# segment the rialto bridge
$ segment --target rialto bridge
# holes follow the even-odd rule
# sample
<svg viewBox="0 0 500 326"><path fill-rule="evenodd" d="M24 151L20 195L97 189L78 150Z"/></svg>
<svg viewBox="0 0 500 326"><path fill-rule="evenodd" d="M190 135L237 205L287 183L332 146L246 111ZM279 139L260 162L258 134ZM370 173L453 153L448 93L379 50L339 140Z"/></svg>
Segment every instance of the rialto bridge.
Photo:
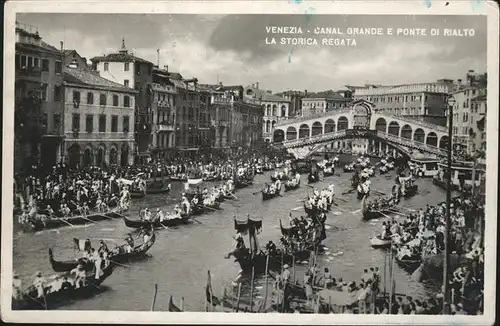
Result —
<svg viewBox="0 0 500 326"><path fill-rule="evenodd" d="M347 139L367 139L366 151L384 151L391 150L404 153L411 157L418 152L437 157L447 157L448 129L445 127L406 117L392 115L384 112L375 112L373 103L362 100L352 102L351 106L342 110L331 111L320 116L296 118L282 121L276 125L273 136L274 143L280 143L297 157L303 158L328 146L335 148L345 148Z"/></svg>

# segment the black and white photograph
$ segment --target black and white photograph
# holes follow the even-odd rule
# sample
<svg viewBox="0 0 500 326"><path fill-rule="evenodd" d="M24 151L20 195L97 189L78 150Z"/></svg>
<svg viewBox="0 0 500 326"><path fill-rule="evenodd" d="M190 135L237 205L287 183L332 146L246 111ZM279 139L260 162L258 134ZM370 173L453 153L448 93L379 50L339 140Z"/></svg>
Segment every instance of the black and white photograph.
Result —
<svg viewBox="0 0 500 326"><path fill-rule="evenodd" d="M313 323L317 324L420 323L490 324L494 321L495 294L498 127L498 5L489 1L413 1L393 7L390 3L358 5L301 0L280 1L188 2L108 2L88 4L66 2L29 5L14 1L6 7L4 59L2 234L2 317L5 321L163 323L234 321L238 323Z"/></svg>

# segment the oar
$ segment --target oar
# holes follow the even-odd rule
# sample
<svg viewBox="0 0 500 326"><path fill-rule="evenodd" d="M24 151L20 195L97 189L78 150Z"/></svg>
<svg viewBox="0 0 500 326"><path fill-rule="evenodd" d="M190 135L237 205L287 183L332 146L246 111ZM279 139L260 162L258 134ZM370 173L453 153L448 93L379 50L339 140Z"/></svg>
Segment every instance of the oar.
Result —
<svg viewBox="0 0 500 326"><path fill-rule="evenodd" d="M342 195L350 194L351 193L355 191L356 191L355 187L354 189L351 189L347 191L342 193Z"/></svg>
<svg viewBox="0 0 500 326"><path fill-rule="evenodd" d="M218 209L203 205L201 205L202 207L216 211L217 209L218 211Z"/></svg>
<svg viewBox="0 0 500 326"><path fill-rule="evenodd" d="M203 223L193 217L191 217L191 219L200 224L204 224Z"/></svg>
<svg viewBox="0 0 500 326"><path fill-rule="evenodd" d="M260 191L257 191L251 194L254 195L261 193L262 190L258 190Z"/></svg>
<svg viewBox="0 0 500 326"><path fill-rule="evenodd" d="M234 199L239 200L237 196L236 196L232 193L229 194L234 198Z"/></svg>
<svg viewBox="0 0 500 326"><path fill-rule="evenodd" d="M74 227L76 226L67 221L62 218L58 217L55 217L58 219L64 222L70 226L73 227ZM51 216L53 216L53 214L48 215Z"/></svg>

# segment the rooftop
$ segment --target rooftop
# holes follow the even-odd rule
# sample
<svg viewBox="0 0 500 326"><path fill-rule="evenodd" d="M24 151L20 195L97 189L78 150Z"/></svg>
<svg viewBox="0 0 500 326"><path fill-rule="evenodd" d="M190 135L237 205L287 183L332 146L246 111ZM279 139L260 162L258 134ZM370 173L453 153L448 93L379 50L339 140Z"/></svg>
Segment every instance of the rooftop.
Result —
<svg viewBox="0 0 500 326"><path fill-rule="evenodd" d="M76 68L64 67L64 84L77 85L83 86L118 92L137 93L134 89L128 88L122 85L109 80L102 77L87 70Z"/></svg>
<svg viewBox="0 0 500 326"><path fill-rule="evenodd" d="M91 59L89 59L93 62L140 62L153 66L155 65L151 62L146 60L135 56L133 54L129 53L125 46L125 42L123 38L122 43L122 48L117 52L119 53L112 53L102 56L97 56Z"/></svg>

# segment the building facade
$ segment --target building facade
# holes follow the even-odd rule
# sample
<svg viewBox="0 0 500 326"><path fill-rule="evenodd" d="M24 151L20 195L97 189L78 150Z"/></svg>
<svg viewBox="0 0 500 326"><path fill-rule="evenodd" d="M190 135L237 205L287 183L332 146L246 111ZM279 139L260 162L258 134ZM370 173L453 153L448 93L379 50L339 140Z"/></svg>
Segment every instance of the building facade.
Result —
<svg viewBox="0 0 500 326"><path fill-rule="evenodd" d="M136 91L103 78L92 72L80 68L64 67L64 88L65 92L64 113L64 131L65 135L64 152L66 159L70 166L74 168L92 165L103 167L111 165L125 166L134 162L134 112Z"/></svg>
<svg viewBox="0 0 500 326"><path fill-rule="evenodd" d="M380 110L385 111L391 114L412 117L424 121L441 125L445 125L445 107L448 94L456 89L457 85L451 80L445 78L433 83L420 83L403 85L391 86L369 85L365 87L359 87L354 89L354 99L361 99L369 101L376 105L376 110Z"/></svg>
<svg viewBox="0 0 500 326"><path fill-rule="evenodd" d="M177 117L176 102L178 94L173 84L170 80L170 76L166 70L155 68L153 70L153 82L150 87L151 100L150 100L153 117L152 121L154 133L152 145L153 157L157 160L168 159L175 155L176 151L176 131Z"/></svg>
<svg viewBox="0 0 500 326"><path fill-rule="evenodd" d="M477 151L486 149L486 128L485 120L487 108L486 107L486 87L480 87L464 85L461 89L450 94L455 98L456 102L453 109L453 125L452 129L454 149L465 155L474 155Z"/></svg>
<svg viewBox="0 0 500 326"><path fill-rule="evenodd" d="M263 141L263 136L262 132L264 116L264 111L263 106L259 105L260 104L249 103L239 100L233 102L232 111L231 138L233 148L237 147L240 148L254 148L262 145Z"/></svg>
<svg viewBox="0 0 500 326"><path fill-rule="evenodd" d="M233 97L231 92L212 89L210 92L210 101L209 110L210 122L212 130L212 146L220 150L228 150L231 144L231 131L232 113Z"/></svg>
<svg viewBox="0 0 500 326"><path fill-rule="evenodd" d="M31 166L42 161L48 169L61 160L63 137L63 106L64 96L62 84L63 78L63 57L61 51L43 41L36 27L16 22L15 65L15 119L14 170L28 172Z"/></svg>
<svg viewBox="0 0 500 326"><path fill-rule="evenodd" d="M301 117L308 117L323 114L330 111L342 109L348 106L352 99L348 98L347 99L340 95L333 97L306 97L302 98L301 103Z"/></svg>
<svg viewBox="0 0 500 326"><path fill-rule="evenodd" d="M135 101L135 161L139 164L147 162L151 157L151 153L153 138L153 117L151 109L151 105L150 86L152 82L152 73L154 64L148 61L133 55L126 48L124 39L122 41L122 48L116 53L111 53L103 56L95 57L91 59L93 69L99 72L102 77L129 88L137 91Z"/></svg>
<svg viewBox="0 0 500 326"><path fill-rule="evenodd" d="M257 104L263 106L263 126L262 130L263 138L266 142L272 142L273 134L275 126L280 120L287 119L290 117L291 111L291 101L284 94L278 95L273 95L271 91L259 89L259 82L243 88L243 100L247 103Z"/></svg>

